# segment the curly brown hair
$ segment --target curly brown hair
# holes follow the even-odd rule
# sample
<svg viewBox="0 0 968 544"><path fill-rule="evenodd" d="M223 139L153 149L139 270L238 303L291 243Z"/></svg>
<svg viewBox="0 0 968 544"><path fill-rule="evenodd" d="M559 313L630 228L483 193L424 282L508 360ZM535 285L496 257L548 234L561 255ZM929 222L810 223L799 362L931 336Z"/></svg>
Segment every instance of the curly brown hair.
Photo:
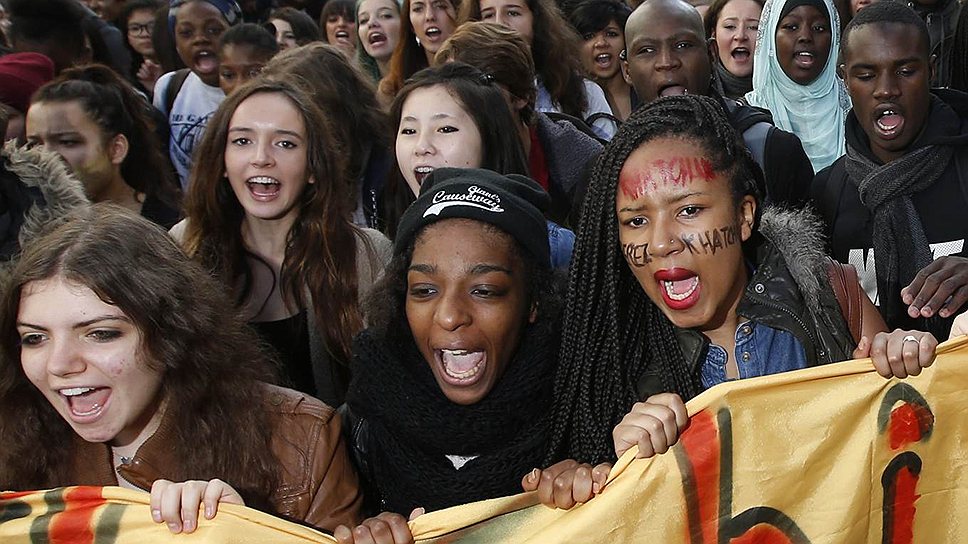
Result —
<svg viewBox="0 0 968 544"><path fill-rule="evenodd" d="M70 480L72 429L27 378L20 363L20 339L16 326L23 289L30 283L57 277L88 287L104 301L120 308L142 334L141 360L164 373L162 390L166 403L166 417L178 422L169 446L182 465L172 479L224 479L239 491L246 503L265 510L278 480L279 461L271 454L269 429L264 412L251 400L258 397L262 381L273 381L275 371L217 283L182 252L164 230L147 220L115 205L105 203L77 212L28 245L10 277L0 301L0 358L0 481L0 488L21 490L40 489L76 484Z"/></svg>

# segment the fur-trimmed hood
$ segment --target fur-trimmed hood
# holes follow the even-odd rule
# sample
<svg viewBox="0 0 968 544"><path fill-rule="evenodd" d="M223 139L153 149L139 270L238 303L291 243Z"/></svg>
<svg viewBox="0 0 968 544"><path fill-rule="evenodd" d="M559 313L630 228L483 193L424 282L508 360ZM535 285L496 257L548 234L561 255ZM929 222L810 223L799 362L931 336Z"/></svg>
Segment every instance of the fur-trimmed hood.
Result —
<svg viewBox="0 0 968 544"><path fill-rule="evenodd" d="M766 206L761 216L759 232L780 254L788 270L798 287L808 307L817 309L822 292L830 289L827 271L827 260L824 250L824 226L819 216L811 208L794 209Z"/></svg>
<svg viewBox="0 0 968 544"><path fill-rule="evenodd" d="M62 158L55 153L39 148L32 149L18 148L12 140L0 150L0 293L23 247L54 225L73 210L91 205L81 183L71 175Z"/></svg>

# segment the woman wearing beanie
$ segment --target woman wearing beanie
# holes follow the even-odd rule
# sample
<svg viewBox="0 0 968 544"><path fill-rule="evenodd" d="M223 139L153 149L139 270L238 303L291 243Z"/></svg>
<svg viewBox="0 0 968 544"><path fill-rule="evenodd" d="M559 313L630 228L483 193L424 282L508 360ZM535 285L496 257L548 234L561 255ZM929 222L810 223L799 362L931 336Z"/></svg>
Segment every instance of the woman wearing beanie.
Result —
<svg viewBox="0 0 968 544"><path fill-rule="evenodd" d="M427 177L415 202L402 217L394 244L394 255L384 277L372 293L367 317L370 325L354 343L353 375L343 416L351 452L359 470L369 513L384 512L353 531L341 526L335 533L340 542L412 542L404 517L417 508L431 510L521 492L521 478L541 462L545 454L552 383L556 363L558 286L551 273L548 242L542 210L548 203L547 193L534 181L519 175L504 176L487 170L439 168Z"/></svg>

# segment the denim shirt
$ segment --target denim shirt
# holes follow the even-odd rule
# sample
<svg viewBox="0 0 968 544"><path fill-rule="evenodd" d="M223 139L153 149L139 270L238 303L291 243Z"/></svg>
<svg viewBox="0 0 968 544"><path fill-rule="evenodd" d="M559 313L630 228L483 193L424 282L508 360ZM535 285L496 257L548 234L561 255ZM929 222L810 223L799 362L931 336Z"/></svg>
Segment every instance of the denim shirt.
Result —
<svg viewBox="0 0 968 544"><path fill-rule="evenodd" d="M738 326L735 335L736 346L734 355L740 379L768 375L805 368L809 365L801 342L792 333L748 320ZM704 390L728 380L726 372L727 354L723 347L710 343L701 370L701 382Z"/></svg>
<svg viewBox="0 0 968 544"><path fill-rule="evenodd" d="M575 241L575 234L570 230L550 221L546 221L549 241L551 264L553 269L563 270L567 271L570 265Z"/></svg>

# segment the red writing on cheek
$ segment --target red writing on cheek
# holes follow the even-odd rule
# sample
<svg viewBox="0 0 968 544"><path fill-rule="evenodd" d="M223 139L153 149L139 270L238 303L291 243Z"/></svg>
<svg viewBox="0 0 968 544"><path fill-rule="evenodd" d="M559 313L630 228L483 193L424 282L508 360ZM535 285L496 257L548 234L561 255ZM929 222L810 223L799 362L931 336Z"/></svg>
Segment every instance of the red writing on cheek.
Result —
<svg viewBox="0 0 968 544"><path fill-rule="evenodd" d="M625 173L620 178L619 182L622 193L629 198L636 199L651 191L656 190L659 186L670 185L683 187L697 181L712 181L715 177L715 172L710 161L703 157L674 157L670 159L657 159L652 161L644 168Z"/></svg>

